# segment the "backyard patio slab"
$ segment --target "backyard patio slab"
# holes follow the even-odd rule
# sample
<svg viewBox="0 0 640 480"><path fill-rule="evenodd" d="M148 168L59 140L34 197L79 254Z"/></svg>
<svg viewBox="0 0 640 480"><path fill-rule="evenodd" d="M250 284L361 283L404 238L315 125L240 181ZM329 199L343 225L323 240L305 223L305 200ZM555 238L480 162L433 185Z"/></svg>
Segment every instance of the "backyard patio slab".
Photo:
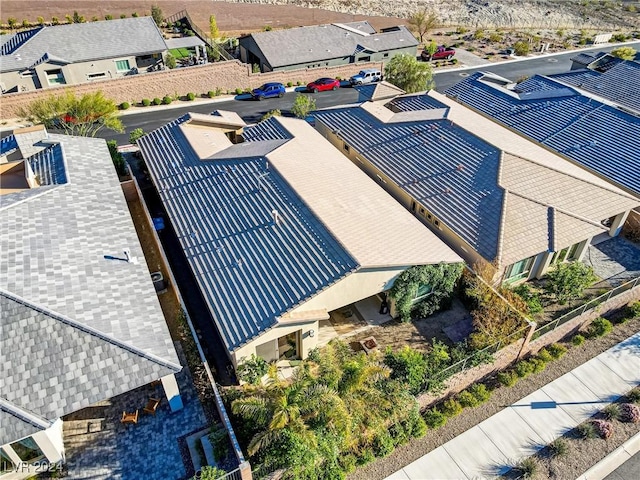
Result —
<svg viewBox="0 0 640 480"><path fill-rule="evenodd" d="M619 236L598 244L589 246L582 263L592 266L597 276L607 281L610 285L614 287L640 276L640 246L633 243L623 237Z"/></svg>

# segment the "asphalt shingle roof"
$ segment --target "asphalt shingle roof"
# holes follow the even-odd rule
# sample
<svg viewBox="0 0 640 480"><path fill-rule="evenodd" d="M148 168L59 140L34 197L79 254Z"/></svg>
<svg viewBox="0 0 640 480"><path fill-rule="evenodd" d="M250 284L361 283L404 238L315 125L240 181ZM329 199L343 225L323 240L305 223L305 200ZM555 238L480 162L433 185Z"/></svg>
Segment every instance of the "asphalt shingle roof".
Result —
<svg viewBox="0 0 640 480"><path fill-rule="evenodd" d="M92 60L141 55L161 52L167 49L162 35L151 17L132 18L42 27L3 38L2 55L0 59L0 71L4 72L28 69L38 63L45 56L57 58L66 63L74 63Z"/></svg>
<svg viewBox="0 0 640 480"><path fill-rule="evenodd" d="M309 26L273 31L255 33L251 35L269 63L273 68L352 56L357 51L370 50L376 52L412 47L417 47L418 43L416 39L406 27L401 26L394 30L377 33L368 33L367 29L361 28L355 28L341 24Z"/></svg>
<svg viewBox="0 0 640 480"><path fill-rule="evenodd" d="M520 96L492 83L483 82L484 73L474 74L447 90L447 94L483 113L498 122L503 124L573 160L585 167L640 195L640 117L628 114L612 106L604 104L586 95L582 95L551 79L536 76L518 85L517 89L538 94L533 98Z"/></svg>
<svg viewBox="0 0 640 480"><path fill-rule="evenodd" d="M0 302L2 321L0 325L0 406L1 414L0 443L17 440L63 415L178 371L180 366L121 187L104 140L49 134L43 128L15 132L13 140L2 142L4 147L36 152L25 160L35 171L43 186L0 196ZM129 249L137 263L124 261L124 249Z"/></svg>

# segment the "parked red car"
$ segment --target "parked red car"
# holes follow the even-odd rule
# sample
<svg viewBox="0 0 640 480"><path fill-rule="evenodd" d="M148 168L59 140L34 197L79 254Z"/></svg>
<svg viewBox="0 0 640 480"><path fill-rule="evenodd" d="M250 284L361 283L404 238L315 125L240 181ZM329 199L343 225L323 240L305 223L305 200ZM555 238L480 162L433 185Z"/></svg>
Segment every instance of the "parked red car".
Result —
<svg viewBox="0 0 640 480"><path fill-rule="evenodd" d="M331 78L321 78L317 80L308 84L306 89L310 92L316 93L320 91L335 90L340 87L340 80L335 79Z"/></svg>
<svg viewBox="0 0 640 480"><path fill-rule="evenodd" d="M449 59L453 58L456 52L455 49L442 46L438 46L436 52L431 56L426 49L421 52L421 57L424 61L435 60Z"/></svg>

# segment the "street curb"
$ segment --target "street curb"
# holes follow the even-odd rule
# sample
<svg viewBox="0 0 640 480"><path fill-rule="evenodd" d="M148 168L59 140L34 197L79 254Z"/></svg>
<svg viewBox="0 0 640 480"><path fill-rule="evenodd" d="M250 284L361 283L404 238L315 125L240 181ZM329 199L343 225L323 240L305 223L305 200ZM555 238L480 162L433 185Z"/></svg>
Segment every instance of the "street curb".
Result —
<svg viewBox="0 0 640 480"><path fill-rule="evenodd" d="M577 478L576 480L601 480L604 478L640 451L640 433L638 433L604 458L604 459L599 462Z"/></svg>

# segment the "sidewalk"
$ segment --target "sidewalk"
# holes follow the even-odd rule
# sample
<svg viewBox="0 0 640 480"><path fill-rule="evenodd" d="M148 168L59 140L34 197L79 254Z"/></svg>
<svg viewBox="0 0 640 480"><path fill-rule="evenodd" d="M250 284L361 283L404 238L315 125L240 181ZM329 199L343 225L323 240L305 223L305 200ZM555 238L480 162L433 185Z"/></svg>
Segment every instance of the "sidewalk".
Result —
<svg viewBox="0 0 640 480"><path fill-rule="evenodd" d="M531 456L555 439L572 429L627 392L640 383L640 332L631 337L503 410L388 477L393 480L464 479L491 478L505 473L521 459Z"/></svg>

